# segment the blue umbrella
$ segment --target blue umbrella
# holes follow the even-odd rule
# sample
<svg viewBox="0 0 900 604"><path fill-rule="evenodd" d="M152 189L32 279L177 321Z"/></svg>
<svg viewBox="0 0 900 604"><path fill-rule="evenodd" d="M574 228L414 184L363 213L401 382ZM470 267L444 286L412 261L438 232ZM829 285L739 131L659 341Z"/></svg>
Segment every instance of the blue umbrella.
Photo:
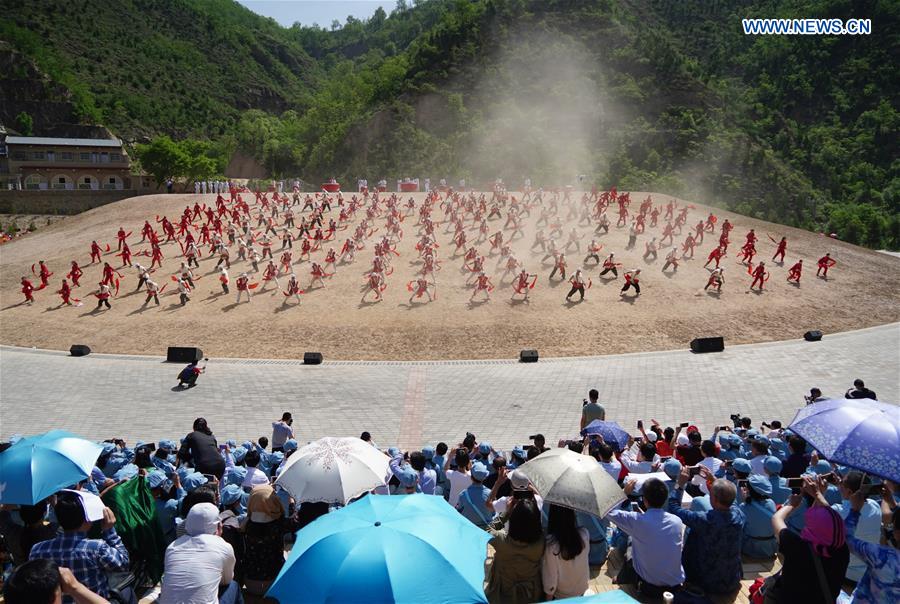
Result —
<svg viewBox="0 0 900 604"><path fill-rule="evenodd" d="M62 430L54 430L44 434L24 438L0 454L0 503L33 505L62 489L75 484L87 478L102 450L102 446Z"/></svg>
<svg viewBox="0 0 900 604"><path fill-rule="evenodd" d="M799 410L789 428L808 442L824 457L831 461L861 470L879 477L900 482L900 407L868 399L832 399L811 404Z"/></svg>
<svg viewBox="0 0 900 604"><path fill-rule="evenodd" d="M368 495L339 510L325 515L298 531L297 540L284 566L266 595L275 598L282 604L305 602L406 602L485 603L486 599L483 589L486 548L490 535L469 522L440 497L421 494L399 496Z"/></svg>
<svg viewBox="0 0 900 604"><path fill-rule="evenodd" d="M613 421L594 420L581 430L581 435L584 436L597 434L603 437L604 441L620 450L624 450L627 446L629 435L618 423Z"/></svg>
<svg viewBox="0 0 900 604"><path fill-rule="evenodd" d="M553 600L554 604L558 603L575 604L625 604L638 603L639 601L635 599L620 589L616 589L598 594L589 595L563 599L559 600Z"/></svg>

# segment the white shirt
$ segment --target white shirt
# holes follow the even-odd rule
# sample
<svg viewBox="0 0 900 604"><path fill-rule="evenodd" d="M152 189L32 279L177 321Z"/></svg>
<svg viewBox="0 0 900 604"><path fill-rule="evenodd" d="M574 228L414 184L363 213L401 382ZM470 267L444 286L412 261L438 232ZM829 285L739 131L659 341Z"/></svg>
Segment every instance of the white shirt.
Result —
<svg viewBox="0 0 900 604"><path fill-rule="evenodd" d="M252 488L261 485L269 484L269 479L266 474L257 468L253 467L247 467L247 473L242 483L242 487L247 488L247 487Z"/></svg>
<svg viewBox="0 0 900 604"><path fill-rule="evenodd" d="M715 457L706 457L698 463L698 466L703 466L710 470L710 471L714 476L718 472L723 462ZM697 485L704 494L709 494L707 483L705 479L698 474L692 478L692 484Z"/></svg>
<svg viewBox="0 0 900 604"><path fill-rule="evenodd" d="M462 472L456 470L448 469L446 473L446 476L450 484L449 503L455 508L458 503L459 497L462 491L472 484L470 475L468 471Z"/></svg>
<svg viewBox="0 0 900 604"><path fill-rule="evenodd" d="M226 585L232 581L235 562L233 547L217 535L204 534L196 536L187 535L180 537L167 547L165 554L165 573L163 577L159 604L218 604L218 585Z"/></svg>
<svg viewBox="0 0 900 604"><path fill-rule="evenodd" d="M613 455L610 462L599 461L599 463L604 470L617 482L621 473L622 465Z"/></svg>
<svg viewBox="0 0 900 604"><path fill-rule="evenodd" d="M573 560L564 560L560 554L560 546L553 537L548 537L546 547L542 561L542 576L544 592L551 595L555 599L559 599L582 596L588 588L590 577L589 563L590 539L588 530L582 527L578 529L583 545L582 551Z"/></svg>

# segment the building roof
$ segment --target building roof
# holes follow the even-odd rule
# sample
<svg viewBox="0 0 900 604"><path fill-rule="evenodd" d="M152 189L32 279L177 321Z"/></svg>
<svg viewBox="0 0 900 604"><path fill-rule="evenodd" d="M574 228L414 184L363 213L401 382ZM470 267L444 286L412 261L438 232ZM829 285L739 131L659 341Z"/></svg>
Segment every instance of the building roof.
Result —
<svg viewBox="0 0 900 604"><path fill-rule="evenodd" d="M122 147L122 141L119 139L98 139L76 138L25 137L21 136L7 136L6 141L7 145L35 145L58 146L83 146L106 147L113 147L118 148Z"/></svg>

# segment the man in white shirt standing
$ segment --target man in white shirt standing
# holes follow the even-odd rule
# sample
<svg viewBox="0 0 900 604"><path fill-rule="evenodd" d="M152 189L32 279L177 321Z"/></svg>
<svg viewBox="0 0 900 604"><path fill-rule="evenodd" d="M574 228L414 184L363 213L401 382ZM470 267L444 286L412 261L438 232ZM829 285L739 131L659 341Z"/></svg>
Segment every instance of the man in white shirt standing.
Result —
<svg viewBox="0 0 900 604"><path fill-rule="evenodd" d="M159 604L243 604L240 586L233 580L235 556L232 546L221 537L222 527L219 517L219 510L212 503L198 503L191 508L185 521L186 534L168 546L165 553L165 571L162 582L162 589L159 599Z"/></svg>
<svg viewBox="0 0 900 604"><path fill-rule="evenodd" d="M286 441L294 438L294 434L292 426L292 416L290 412L284 412L280 421L273 422L272 425L273 432L272 437L272 452L283 451L283 446Z"/></svg>
<svg viewBox="0 0 900 604"><path fill-rule="evenodd" d="M632 556L626 562L616 579L616 584L637 584L640 591L648 596L660 597L664 591L673 591L685 581L685 574L681 563L684 523L676 516L663 510L670 492L665 484L656 478L651 478L644 482L642 487L643 503L647 511L643 513L616 509L605 516L630 536ZM630 495L635 483L627 483L625 493Z"/></svg>

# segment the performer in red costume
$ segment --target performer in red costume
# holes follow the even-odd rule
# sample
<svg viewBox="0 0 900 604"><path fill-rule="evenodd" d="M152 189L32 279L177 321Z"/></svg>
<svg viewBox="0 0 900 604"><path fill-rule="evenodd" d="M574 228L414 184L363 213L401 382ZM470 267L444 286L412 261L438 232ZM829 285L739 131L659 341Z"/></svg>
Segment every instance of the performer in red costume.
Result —
<svg viewBox="0 0 900 604"><path fill-rule="evenodd" d="M95 262L101 262L101 249L96 241L92 241L90 254L91 260L91 265Z"/></svg>
<svg viewBox="0 0 900 604"><path fill-rule="evenodd" d="M788 283L789 282L793 281L799 285L801 276L803 264L802 258L796 263L790 267L789 272L787 279Z"/></svg>
<svg viewBox="0 0 900 604"><path fill-rule="evenodd" d="M380 273L373 272L368 275L367 282L368 288L361 298L361 304L365 303L366 298L369 293L375 291L375 301L377 302L382 300L382 293L386 288L386 284L383 275Z"/></svg>
<svg viewBox="0 0 900 604"><path fill-rule="evenodd" d="M127 232L121 226L117 233L117 251L120 250L125 243L128 236L130 236L131 232Z"/></svg>
<svg viewBox="0 0 900 604"><path fill-rule="evenodd" d="M828 269L836 264L836 262L832 257L831 259L830 253L826 253L826 255L821 258L817 262L817 276L822 276L826 281L827 279Z"/></svg>
<svg viewBox="0 0 900 604"><path fill-rule="evenodd" d="M748 273L754 277L753 281L750 287L751 291L758 283L761 291L764 289L764 282L768 280L769 274L765 268L765 263L761 261L754 270L752 263L748 266Z"/></svg>
<svg viewBox="0 0 900 604"><path fill-rule="evenodd" d="M428 289L431 284L425 277L420 277L415 280L408 283L407 288L412 294L409 299L409 305L413 303L414 298L420 298L424 295L428 295L428 301L430 302L434 299Z"/></svg>
<svg viewBox="0 0 900 604"><path fill-rule="evenodd" d="M145 223L141 230L142 238L140 242L141 243L150 238L150 234L153 232L153 228L150 224L149 221L145 221Z"/></svg>
<svg viewBox="0 0 900 604"><path fill-rule="evenodd" d="M721 247L717 247L712 250L708 256L707 262L705 263L704 268L706 268L709 264L711 262L715 261L716 265L715 268L719 268L719 264L722 258L726 255L724 249Z"/></svg>
<svg viewBox="0 0 900 604"><path fill-rule="evenodd" d="M689 233L686 238L682 246L682 258L693 258L695 245L695 241L693 235Z"/></svg>
<svg viewBox="0 0 900 604"><path fill-rule="evenodd" d="M41 285L36 289L40 290L43 289L49 285L49 277L53 274L46 265L44 261L40 259L39 263L39 267L38 276L41 281Z"/></svg>
<svg viewBox="0 0 900 604"><path fill-rule="evenodd" d="M635 269L628 271L624 274L625 282L624 287L619 291L621 296L633 286L636 292L636 296L640 296L640 287L639 282L641 269Z"/></svg>
<svg viewBox="0 0 900 604"><path fill-rule="evenodd" d="M717 217L714 214L710 213L707 219L705 227L709 232L714 233L715 231L715 226L717 221Z"/></svg>
<svg viewBox="0 0 900 604"><path fill-rule="evenodd" d="M717 292L717 293L721 293L721 289L724 282L724 268L717 267L709 276L708 281L705 287L704 286L704 291L708 290L709 287L715 287Z"/></svg>
<svg viewBox="0 0 900 604"><path fill-rule="evenodd" d="M553 278L556 273L559 272L563 281L566 277L566 269L567 265L566 260L564 254L560 253L557 258L553 269L550 274L548 280Z"/></svg>
<svg viewBox="0 0 900 604"><path fill-rule="evenodd" d="M72 280L72 286L76 287L80 286L79 280L83 273L77 262L73 260L71 264L71 271L65 276Z"/></svg>
<svg viewBox="0 0 900 604"><path fill-rule="evenodd" d="M586 285L580 269L577 269L575 274L570 278L571 288L566 297L567 302L571 301L571 298L576 292L580 294L579 302L584 300Z"/></svg>
<svg viewBox="0 0 900 604"><path fill-rule="evenodd" d="M33 293L35 289L33 285L24 275L21 279L21 291L25 297L25 303L32 304L34 301Z"/></svg>
<svg viewBox="0 0 900 604"><path fill-rule="evenodd" d="M786 237L782 237L780 241L777 244L777 249L775 253L772 258L774 262L780 255L780 262L783 263L786 251L787 243ZM770 235L770 239L774 242L775 240Z"/></svg>
<svg viewBox="0 0 900 604"><path fill-rule="evenodd" d="M614 253L612 253L603 261L602 269L598 276L602 277L609 272L613 272L614 278L618 278L617 267L622 265L614 261Z"/></svg>
<svg viewBox="0 0 900 604"><path fill-rule="evenodd" d="M673 267L673 272L677 272L679 259L678 257L677 250L674 248L669 251L666 257L665 262L662 268L662 272L665 272L668 267L671 266Z"/></svg>
<svg viewBox="0 0 900 604"><path fill-rule="evenodd" d="M477 278L475 284L475 288L470 298L470 302L474 300L475 296L480 292L483 292L485 299L490 300L490 291L492 291L494 287L488 276L483 273L480 273Z"/></svg>
<svg viewBox="0 0 900 604"><path fill-rule="evenodd" d="M753 258L756 254L756 250L755 245L751 242L747 242L742 248L737 257L739 259L743 258L745 262L749 264L753 264Z"/></svg>
<svg viewBox="0 0 900 604"><path fill-rule="evenodd" d="M513 284L514 291L511 297L512 300L518 295L523 295L526 302L527 300L531 289L533 289L537 279L537 274L530 274L525 270L523 268L517 276Z"/></svg>
<svg viewBox="0 0 900 604"><path fill-rule="evenodd" d="M283 292L285 296L284 304L286 304L287 300L290 296L294 296L299 304L300 300L300 294L304 293L304 291L300 289L298 280L295 274L291 271L289 278L287 286L287 290Z"/></svg>

